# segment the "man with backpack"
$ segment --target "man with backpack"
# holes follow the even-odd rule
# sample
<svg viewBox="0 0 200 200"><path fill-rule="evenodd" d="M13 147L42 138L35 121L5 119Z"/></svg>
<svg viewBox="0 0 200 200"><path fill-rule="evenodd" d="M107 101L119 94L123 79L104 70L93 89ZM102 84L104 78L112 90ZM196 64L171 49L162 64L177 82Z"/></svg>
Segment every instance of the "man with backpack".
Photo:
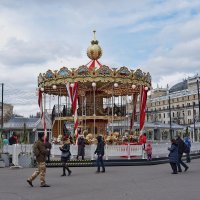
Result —
<svg viewBox="0 0 200 200"><path fill-rule="evenodd" d="M176 141L178 145L178 161L177 165L178 169L178 172L182 172L181 165L185 168L185 172L186 171L190 168L182 161L182 156L184 152L185 154L187 150L187 146L178 134Z"/></svg>
<svg viewBox="0 0 200 200"><path fill-rule="evenodd" d="M46 156L48 155L49 149L46 149L44 142L44 133L38 133L38 140L34 143L33 148L33 152L36 158L37 163L37 167L38 167L34 173L33 172L32 176L27 179L27 181L32 188L33 186L32 182L38 175L40 175L40 180L41 184L40 187L50 187L50 186L46 184L45 180L46 166Z"/></svg>

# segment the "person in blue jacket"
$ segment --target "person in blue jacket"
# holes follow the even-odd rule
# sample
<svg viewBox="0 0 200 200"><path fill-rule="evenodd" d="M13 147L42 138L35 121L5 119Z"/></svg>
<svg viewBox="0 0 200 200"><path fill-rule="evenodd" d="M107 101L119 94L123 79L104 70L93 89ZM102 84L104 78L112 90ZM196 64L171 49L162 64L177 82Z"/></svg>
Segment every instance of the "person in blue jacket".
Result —
<svg viewBox="0 0 200 200"><path fill-rule="evenodd" d="M171 167L173 171L172 174L178 174L177 170L178 156L178 144L177 144L175 139L172 139L171 142L171 147L169 148L168 149L170 153L169 154L169 160Z"/></svg>
<svg viewBox="0 0 200 200"><path fill-rule="evenodd" d="M191 142L189 138L190 137L185 137L185 140L184 141L188 148L188 150L186 154L186 162L189 163L191 162L190 156Z"/></svg>

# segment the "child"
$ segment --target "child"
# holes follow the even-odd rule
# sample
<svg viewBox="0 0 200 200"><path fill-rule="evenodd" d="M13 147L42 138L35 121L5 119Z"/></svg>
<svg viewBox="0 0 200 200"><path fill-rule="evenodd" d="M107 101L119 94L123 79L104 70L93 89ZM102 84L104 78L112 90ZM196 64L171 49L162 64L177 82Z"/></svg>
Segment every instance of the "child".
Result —
<svg viewBox="0 0 200 200"><path fill-rule="evenodd" d="M150 142L149 142L146 147L145 150L147 154L147 160L150 160L148 161L152 160L152 146Z"/></svg>

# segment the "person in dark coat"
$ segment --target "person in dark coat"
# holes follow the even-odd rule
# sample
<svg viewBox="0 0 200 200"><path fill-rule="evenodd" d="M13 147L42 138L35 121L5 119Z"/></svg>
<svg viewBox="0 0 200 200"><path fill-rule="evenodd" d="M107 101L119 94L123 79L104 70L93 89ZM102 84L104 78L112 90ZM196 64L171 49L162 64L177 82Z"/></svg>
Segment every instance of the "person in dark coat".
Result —
<svg viewBox="0 0 200 200"><path fill-rule="evenodd" d="M173 171L172 174L177 174L177 170L178 156L178 146L175 139L172 139L171 142L171 147L169 148L168 149L170 153L169 154L169 160L171 167Z"/></svg>
<svg viewBox="0 0 200 200"><path fill-rule="evenodd" d="M52 147L51 143L49 142L49 138L47 137L45 142L45 146L48 150L49 149L47 156L47 162L50 162L51 149Z"/></svg>
<svg viewBox="0 0 200 200"><path fill-rule="evenodd" d="M71 154L70 151L70 139L68 139L64 138L62 147L60 147L61 153L61 160L63 167L63 174L60 176L66 176L66 168L68 172L68 176L70 176L72 172L69 168L67 164L67 161L71 160L70 159Z"/></svg>
<svg viewBox="0 0 200 200"><path fill-rule="evenodd" d="M85 152L85 140L83 135L81 135L78 139L78 150L77 161L80 155L82 158L82 160L84 160Z"/></svg>
<svg viewBox="0 0 200 200"><path fill-rule="evenodd" d="M185 171L187 171L189 167L182 161L182 156L184 152L185 145L184 141L179 137L181 136L177 136L176 142L178 145L178 162L177 164L178 168L178 172L182 172L181 165L185 168Z"/></svg>
<svg viewBox="0 0 200 200"><path fill-rule="evenodd" d="M104 152L104 146L105 146L102 136L98 136L97 138L98 144L97 142L97 147L94 153L97 154L97 171L95 172L99 173L100 171L100 166L102 167L102 171L103 173L105 172L105 168L103 160Z"/></svg>

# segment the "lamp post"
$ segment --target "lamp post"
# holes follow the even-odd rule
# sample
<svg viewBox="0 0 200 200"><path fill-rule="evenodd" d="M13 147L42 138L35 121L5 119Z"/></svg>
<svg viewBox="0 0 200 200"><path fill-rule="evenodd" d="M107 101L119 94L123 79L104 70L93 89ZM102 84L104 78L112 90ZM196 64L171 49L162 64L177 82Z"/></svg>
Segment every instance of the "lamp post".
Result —
<svg viewBox="0 0 200 200"><path fill-rule="evenodd" d="M168 100L169 106L169 114L170 122L169 120L170 124L170 139L172 139L172 126L171 113L171 103L170 99L171 101L170 95Z"/></svg>
<svg viewBox="0 0 200 200"><path fill-rule="evenodd" d="M199 86L199 76L197 79L197 86L198 100L198 105L199 111L198 120L200 123L200 99Z"/></svg>
<svg viewBox="0 0 200 200"><path fill-rule="evenodd" d="M2 102L1 111L1 135L3 132L3 108L4 94L4 83L1 83L2 87L2 100L1 104ZM0 139L2 137L0 134Z"/></svg>
<svg viewBox="0 0 200 200"><path fill-rule="evenodd" d="M195 111L194 113L195 109L194 111L195 103L193 101L193 118L194 128L192 141L195 142L195 128L196 130L195 123Z"/></svg>

